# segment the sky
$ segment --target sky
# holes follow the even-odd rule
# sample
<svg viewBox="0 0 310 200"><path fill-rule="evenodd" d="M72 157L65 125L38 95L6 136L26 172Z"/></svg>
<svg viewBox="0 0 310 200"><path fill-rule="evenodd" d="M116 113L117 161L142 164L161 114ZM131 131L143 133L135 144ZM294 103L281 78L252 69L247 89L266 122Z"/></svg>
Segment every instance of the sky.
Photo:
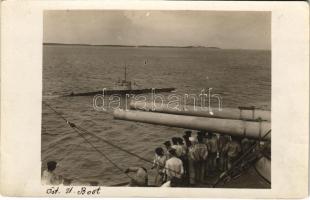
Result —
<svg viewBox="0 0 310 200"><path fill-rule="evenodd" d="M82 10L44 11L44 19L43 33L44 43L88 44L99 45L143 45L166 46L199 46L216 47L228 49L271 49L271 12L242 11L124 11Z"/></svg>

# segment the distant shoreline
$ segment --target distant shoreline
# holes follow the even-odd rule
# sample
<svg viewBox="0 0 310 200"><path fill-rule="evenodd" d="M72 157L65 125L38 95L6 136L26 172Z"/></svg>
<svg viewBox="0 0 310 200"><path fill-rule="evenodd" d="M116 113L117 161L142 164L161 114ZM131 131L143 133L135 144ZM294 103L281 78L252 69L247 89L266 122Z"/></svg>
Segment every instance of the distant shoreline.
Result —
<svg viewBox="0 0 310 200"><path fill-rule="evenodd" d="M43 43L43 45L65 46L65 45L72 46L95 46L112 47L132 47L137 48L141 47L146 48L179 48L200 48L217 49L222 49L218 47L214 47L196 46L163 46L145 45L101 45L83 44L76 44L58 43Z"/></svg>

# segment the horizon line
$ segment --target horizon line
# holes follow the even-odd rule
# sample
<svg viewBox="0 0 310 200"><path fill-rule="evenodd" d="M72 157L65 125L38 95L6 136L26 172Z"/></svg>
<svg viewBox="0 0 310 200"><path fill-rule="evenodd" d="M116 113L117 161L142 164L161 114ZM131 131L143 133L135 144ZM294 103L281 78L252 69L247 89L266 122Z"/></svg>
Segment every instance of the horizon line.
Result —
<svg viewBox="0 0 310 200"><path fill-rule="evenodd" d="M271 49L256 49L238 48L223 48L215 46L211 46L195 45L180 46L174 45L133 45L111 44L96 44L78 43L67 43L49 42L44 42L41 44L46 45L67 45L86 46L100 46L119 47L153 47L172 48L205 48L216 49L220 50L227 49L225 50L231 49L250 50L260 50L271 51Z"/></svg>

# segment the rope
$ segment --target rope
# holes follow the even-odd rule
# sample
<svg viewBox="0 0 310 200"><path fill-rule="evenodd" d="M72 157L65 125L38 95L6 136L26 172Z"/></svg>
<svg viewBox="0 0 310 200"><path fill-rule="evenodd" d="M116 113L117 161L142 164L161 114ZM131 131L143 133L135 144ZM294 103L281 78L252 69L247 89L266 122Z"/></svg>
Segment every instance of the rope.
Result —
<svg viewBox="0 0 310 200"><path fill-rule="evenodd" d="M125 171L110 159L101 151L90 142L83 134L79 132L75 124L70 122L58 112L48 104L46 102L42 102L46 105L59 116L77 133L78 133L78 135L82 137L85 141L86 142L106 159L115 167L125 174L127 177L132 178L132 177L128 175L128 174L124 172Z"/></svg>
<svg viewBox="0 0 310 200"><path fill-rule="evenodd" d="M128 174L124 172L124 170L115 163L109 158L101 151L88 140L83 134L78 131L76 131L87 143L99 153L115 167L124 173L128 178L132 178L132 177L128 175Z"/></svg>
<svg viewBox="0 0 310 200"><path fill-rule="evenodd" d="M80 127L76 126L77 129L81 131L85 131L83 132L86 133L106 143L124 152L128 153L128 154L138 158L141 160L146 162L152 165L153 165L153 161L151 161L140 156L127 150L122 148L96 135ZM166 170L170 170L168 171L173 172L177 174L182 175L181 173L169 168L167 168L163 165L158 165L161 167ZM193 179L195 178L189 177Z"/></svg>
<svg viewBox="0 0 310 200"><path fill-rule="evenodd" d="M261 138L263 139L268 135L271 133L271 128L270 130L266 132L266 134Z"/></svg>
<svg viewBox="0 0 310 200"><path fill-rule="evenodd" d="M106 143L117 149L122 151L128 153L128 154L138 158L146 162L152 163L153 165L153 162L138 155L127 150L112 143L96 135L95 134L88 131L82 128L77 126L77 130L78 129L85 132L86 133Z"/></svg>
<svg viewBox="0 0 310 200"><path fill-rule="evenodd" d="M76 126L77 129L81 131L85 131L83 132L86 133L106 143L124 152L128 153L128 154L138 158L141 160L153 165L153 161L151 161L140 156L127 150L112 143L92 133L80 127ZM158 165L164 169L171 171L169 172L174 172L174 173L182 175L181 173L169 168L167 168L163 165Z"/></svg>
<svg viewBox="0 0 310 200"><path fill-rule="evenodd" d="M112 143L107 140L104 139L86 130L81 127L74 124L75 123L70 122L58 112L54 109L48 104L44 102L43 103L45 104L50 108L65 121L66 121L67 125L68 123L70 127L75 128L92 136L118 149L129 154L142 160L146 162L152 163L153 165L153 162L138 155L127 150Z"/></svg>
<svg viewBox="0 0 310 200"><path fill-rule="evenodd" d="M69 121L53 108L50 105L43 101L44 104L46 105L65 121L73 130L78 130L88 134L110 145L118 149L142 160L153 165L153 161L151 161L140 156L114 144L92 133L86 130L81 127L80 127ZM172 172L177 173L175 174L180 174L180 173L176 171L169 168L167 168L164 166L160 165L160 167L161 167ZM79 131L78 134L80 135ZM122 172L124 172L123 169ZM128 175L127 173L126 175Z"/></svg>
<svg viewBox="0 0 310 200"><path fill-rule="evenodd" d="M53 111L67 123L69 123L69 122L66 118L62 116L62 114L58 112L52 107L47 103L43 101L42 100L43 104L45 104L47 106Z"/></svg>

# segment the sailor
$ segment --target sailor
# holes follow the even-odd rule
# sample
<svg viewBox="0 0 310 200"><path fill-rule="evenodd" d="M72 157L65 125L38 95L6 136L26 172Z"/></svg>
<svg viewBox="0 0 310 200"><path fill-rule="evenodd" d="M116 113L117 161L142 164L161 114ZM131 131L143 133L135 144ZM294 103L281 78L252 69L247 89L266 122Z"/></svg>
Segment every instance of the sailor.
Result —
<svg viewBox="0 0 310 200"><path fill-rule="evenodd" d="M204 144L203 139L203 138L200 134L197 138L198 143L194 144L189 153L194 165L195 171L195 181L198 182L202 182L204 181L205 173L205 168L206 162L208 155L208 148L206 144Z"/></svg>
<svg viewBox="0 0 310 200"><path fill-rule="evenodd" d="M172 144L174 145L170 146L176 150L176 154L179 159L182 155L183 153L183 148L180 144L179 142L179 138L175 137L172 138Z"/></svg>
<svg viewBox="0 0 310 200"><path fill-rule="evenodd" d="M182 147L182 152L181 156L186 156L187 151L187 147L184 143L184 140L180 137L178 137L178 145Z"/></svg>
<svg viewBox="0 0 310 200"><path fill-rule="evenodd" d="M203 141L203 143L207 145L208 148L208 140L210 139L208 139L210 135L205 131L203 130L201 130L197 132L197 137L201 137ZM208 157L206 161L205 162L205 171L204 175L206 176L210 173L206 173L208 172L210 167L209 166L210 161L209 160L209 155L208 156ZM208 153L209 154L209 151Z"/></svg>
<svg viewBox="0 0 310 200"><path fill-rule="evenodd" d="M167 152L171 149L171 142L169 141L165 141L163 144L165 145Z"/></svg>
<svg viewBox="0 0 310 200"><path fill-rule="evenodd" d="M187 149L191 146L191 142L189 141L189 137L188 137L185 135L183 135L183 139L185 142L186 147Z"/></svg>
<svg viewBox="0 0 310 200"><path fill-rule="evenodd" d="M164 174L165 176L164 169L167 158L165 154L164 155L164 150L160 147L159 147L155 149L155 157L153 162L153 166L152 169L156 168L155 185L157 186L161 186L165 180L166 176L165 178Z"/></svg>
<svg viewBox="0 0 310 200"><path fill-rule="evenodd" d="M63 177L56 174L55 175L55 170L57 166L57 162L55 161L51 161L47 162L47 169L43 171L42 178L42 184L45 185L59 185L63 183Z"/></svg>
<svg viewBox="0 0 310 200"><path fill-rule="evenodd" d="M127 173L132 172L136 173L134 177L132 177L130 182L129 185L131 187L144 187L148 185L148 174L146 168L142 167L131 167L129 168L128 168L123 172Z"/></svg>
<svg viewBox="0 0 310 200"><path fill-rule="evenodd" d="M170 141L166 141L163 143L165 146L166 150L165 154L168 160L170 157L169 151L171 148L171 142Z"/></svg>
<svg viewBox="0 0 310 200"><path fill-rule="evenodd" d="M197 137L191 137L193 136L189 137L189 142L190 140L191 144L188 149L188 180L189 184L193 186L194 185L196 184L195 173L194 159L195 159L193 155L194 147L197 142Z"/></svg>
<svg viewBox="0 0 310 200"><path fill-rule="evenodd" d="M218 141L217 136L213 133L209 133L208 136L207 144L208 148L209 155L208 156L208 170L209 172L213 172L215 171L217 167L216 164L218 149Z"/></svg>
<svg viewBox="0 0 310 200"><path fill-rule="evenodd" d="M183 175L184 180L184 184L188 184L189 183L188 180L188 167L189 169L188 162L188 154L187 156L188 149L186 145L184 143L183 139L180 137L178 137L178 143L182 148L182 154L178 157L182 160L184 169L184 177Z"/></svg>
<svg viewBox="0 0 310 200"><path fill-rule="evenodd" d="M198 136L202 137L205 144L207 144L208 138L208 133L206 131L202 130L201 130L197 132L197 136Z"/></svg>
<svg viewBox="0 0 310 200"><path fill-rule="evenodd" d="M170 186L173 187L179 187L183 185L182 180L182 175L184 174L184 170L182 161L178 158L176 154L176 150L173 148L172 147L169 151L171 158L166 161L165 168L165 173L167 177L167 180L170 181Z"/></svg>
<svg viewBox="0 0 310 200"><path fill-rule="evenodd" d="M218 169L222 172L227 170L227 149L225 148L230 139L230 137L226 135L220 134L218 142L219 159L219 165Z"/></svg>
<svg viewBox="0 0 310 200"><path fill-rule="evenodd" d="M190 130L186 130L185 133L186 137L189 137L187 138L191 137L192 131Z"/></svg>
<svg viewBox="0 0 310 200"><path fill-rule="evenodd" d="M227 144L225 150L227 151L228 161L228 169L230 169L231 168L233 163L235 162L233 161L236 161L241 151L241 146L239 142L236 137L231 137L230 143L229 141Z"/></svg>
<svg viewBox="0 0 310 200"><path fill-rule="evenodd" d="M191 136L192 131L188 130L184 132L186 133L183 135L183 138L185 142L186 147L189 148L187 147L191 146L191 141L190 143L189 139Z"/></svg>
<svg viewBox="0 0 310 200"><path fill-rule="evenodd" d="M245 137L241 140L241 146L243 154L244 153L250 148L253 143L252 141Z"/></svg>

